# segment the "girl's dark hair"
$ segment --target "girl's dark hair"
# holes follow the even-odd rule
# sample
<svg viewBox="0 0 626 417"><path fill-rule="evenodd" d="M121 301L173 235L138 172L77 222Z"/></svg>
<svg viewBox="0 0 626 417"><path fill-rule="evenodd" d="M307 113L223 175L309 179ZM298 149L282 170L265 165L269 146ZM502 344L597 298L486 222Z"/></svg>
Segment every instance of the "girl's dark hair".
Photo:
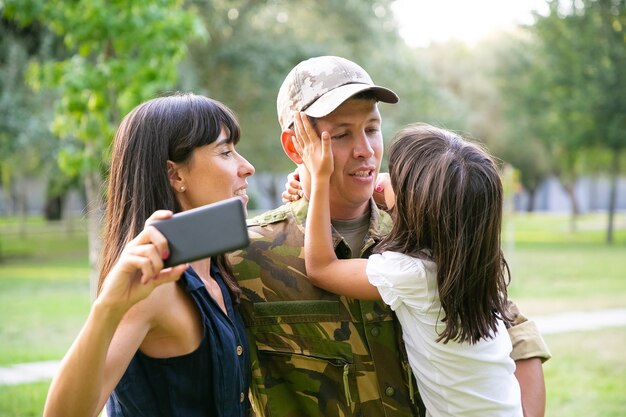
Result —
<svg viewBox="0 0 626 417"><path fill-rule="evenodd" d="M168 178L167 161L182 163L188 161L194 149L211 143L218 139L223 128L227 133L229 142L236 144L240 137L240 129L235 116L230 109L218 101L200 95L176 93L172 95L153 99L138 105L123 119L116 133L113 143L104 228L103 257L98 286L99 291L106 276L117 261L125 245L143 229L146 219L157 209L167 209L176 212L182 211ZM235 303L239 301L240 290L233 277L231 269L225 256L221 254L216 261Z"/></svg>
<svg viewBox="0 0 626 417"><path fill-rule="evenodd" d="M392 231L377 247L377 252L388 250L434 261L437 266L437 284L446 326L438 339L444 343L451 341L477 343L480 339L494 337L498 319L510 320L507 314L507 287L511 274L501 249L501 230L503 195L502 186L496 164L485 150L448 131L424 124L415 124L407 127L397 133L389 150L389 169L392 186L396 193L396 203L391 213L394 221Z"/></svg>

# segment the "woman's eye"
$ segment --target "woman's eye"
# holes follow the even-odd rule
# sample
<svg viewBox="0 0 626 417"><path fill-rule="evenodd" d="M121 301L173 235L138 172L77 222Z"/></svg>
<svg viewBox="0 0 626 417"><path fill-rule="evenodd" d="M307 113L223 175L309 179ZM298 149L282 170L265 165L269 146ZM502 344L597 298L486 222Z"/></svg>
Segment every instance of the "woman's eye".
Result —
<svg viewBox="0 0 626 417"><path fill-rule="evenodd" d="M222 154L221 155L225 157L229 157L232 153L232 151L228 150L230 151L226 151L222 152Z"/></svg>
<svg viewBox="0 0 626 417"><path fill-rule="evenodd" d="M343 133L341 134L335 135L330 138L332 139L340 139L344 138L348 136L347 133Z"/></svg>

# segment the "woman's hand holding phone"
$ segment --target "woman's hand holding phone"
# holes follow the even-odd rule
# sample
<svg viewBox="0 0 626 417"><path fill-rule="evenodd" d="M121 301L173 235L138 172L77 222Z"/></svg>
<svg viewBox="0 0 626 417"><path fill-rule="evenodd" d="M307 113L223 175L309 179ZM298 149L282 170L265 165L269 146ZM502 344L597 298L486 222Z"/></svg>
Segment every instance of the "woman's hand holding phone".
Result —
<svg viewBox="0 0 626 417"><path fill-rule="evenodd" d="M179 279L183 272L187 269L188 265L184 264L164 269L164 261L169 255L169 249L167 240L159 230L150 224L156 220L163 220L172 217L172 212L167 210L159 210L152 214L146 222L144 229L132 240L125 246L118 260L105 280L102 288L98 297L99 302L107 303L113 308L117 309L124 313L139 301L145 298L158 286L168 282L173 282Z"/></svg>

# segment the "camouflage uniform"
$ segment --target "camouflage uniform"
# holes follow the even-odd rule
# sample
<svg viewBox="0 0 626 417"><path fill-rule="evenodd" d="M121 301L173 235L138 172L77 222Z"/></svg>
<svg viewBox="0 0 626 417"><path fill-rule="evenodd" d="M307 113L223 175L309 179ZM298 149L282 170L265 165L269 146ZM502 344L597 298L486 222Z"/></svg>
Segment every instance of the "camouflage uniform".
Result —
<svg viewBox="0 0 626 417"><path fill-rule="evenodd" d="M333 294L313 286L307 278L304 260L304 233L308 202L302 199L261 215L249 221L251 244L247 249L233 253L230 259L243 294L240 310L248 328L253 371L252 390L256 411L262 417L343 416L383 417L420 416L416 404L421 404L401 340L400 328L391 309L381 302L355 300ZM360 256L366 258L371 254L371 250L390 229L392 221L387 214L377 209L372 200L370 225ZM547 357L549 353L537 347L542 341L536 330L526 327L522 350L515 353L514 359L522 358L529 352ZM350 249L339 235L333 230L334 249L339 258L351 258ZM527 320L519 315L519 321Z"/></svg>

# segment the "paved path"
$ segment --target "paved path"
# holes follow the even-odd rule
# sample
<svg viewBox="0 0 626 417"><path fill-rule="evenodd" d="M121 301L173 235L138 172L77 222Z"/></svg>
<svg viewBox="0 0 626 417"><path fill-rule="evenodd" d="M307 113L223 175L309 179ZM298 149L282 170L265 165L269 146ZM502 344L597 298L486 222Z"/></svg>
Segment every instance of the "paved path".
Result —
<svg viewBox="0 0 626 417"><path fill-rule="evenodd" d="M602 310L571 312L546 316L538 316L532 317L543 335L551 334L593 330L605 328L626 326L626 308ZM0 367L0 385L11 385L44 381L49 381L57 370L60 362L55 361L18 364L4 367Z"/></svg>
<svg viewBox="0 0 626 417"><path fill-rule="evenodd" d="M626 308L612 309L588 311L576 311L546 316L532 317L536 323L542 334L552 334L594 330L605 328L626 326Z"/></svg>
<svg viewBox="0 0 626 417"><path fill-rule="evenodd" d="M44 362L37 362L12 365L4 367L0 367L0 385L12 385L24 383L29 383L50 380L59 367L60 361L48 361Z"/></svg>

